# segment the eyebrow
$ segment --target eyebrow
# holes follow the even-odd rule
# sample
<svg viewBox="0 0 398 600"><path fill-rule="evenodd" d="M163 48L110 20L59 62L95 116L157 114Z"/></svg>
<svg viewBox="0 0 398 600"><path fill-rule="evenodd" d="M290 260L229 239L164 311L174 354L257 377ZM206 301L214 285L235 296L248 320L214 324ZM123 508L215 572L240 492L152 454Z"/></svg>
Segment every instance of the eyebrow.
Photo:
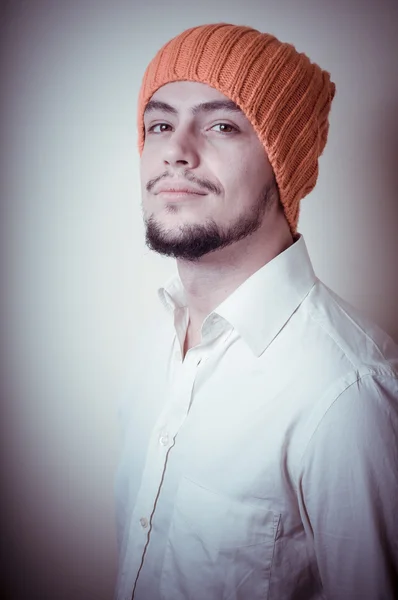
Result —
<svg viewBox="0 0 398 600"><path fill-rule="evenodd" d="M219 110L225 110L230 112L243 114L241 109L231 100L216 100L207 102L200 103L191 107L191 113L195 116L201 112L208 113ZM144 114L157 110L174 115L178 115L177 109L165 102L153 100L150 100L146 106Z"/></svg>

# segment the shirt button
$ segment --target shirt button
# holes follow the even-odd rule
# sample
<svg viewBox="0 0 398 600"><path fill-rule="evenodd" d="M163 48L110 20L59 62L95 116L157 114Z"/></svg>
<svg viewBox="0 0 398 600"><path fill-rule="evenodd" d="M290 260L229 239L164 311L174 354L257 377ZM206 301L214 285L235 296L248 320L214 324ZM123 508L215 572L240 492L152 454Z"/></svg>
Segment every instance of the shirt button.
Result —
<svg viewBox="0 0 398 600"><path fill-rule="evenodd" d="M163 434L159 439L160 444L164 446L167 446L169 442L169 439L168 434Z"/></svg>
<svg viewBox="0 0 398 600"><path fill-rule="evenodd" d="M143 518L140 518L140 523L141 525L144 529L147 528L149 524L148 521L145 517L141 517Z"/></svg>

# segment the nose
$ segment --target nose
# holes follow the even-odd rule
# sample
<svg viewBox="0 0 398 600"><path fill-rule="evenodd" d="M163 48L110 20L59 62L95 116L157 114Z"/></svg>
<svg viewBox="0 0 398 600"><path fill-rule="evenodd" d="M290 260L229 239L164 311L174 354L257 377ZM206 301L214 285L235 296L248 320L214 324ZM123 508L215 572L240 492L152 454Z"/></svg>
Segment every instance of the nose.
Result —
<svg viewBox="0 0 398 600"><path fill-rule="evenodd" d="M185 128L181 128L179 131L175 131L170 135L168 137L163 149L163 159L165 164L174 167L182 166L186 168L192 169L198 166L199 162L199 156L197 144L197 141L192 133Z"/></svg>

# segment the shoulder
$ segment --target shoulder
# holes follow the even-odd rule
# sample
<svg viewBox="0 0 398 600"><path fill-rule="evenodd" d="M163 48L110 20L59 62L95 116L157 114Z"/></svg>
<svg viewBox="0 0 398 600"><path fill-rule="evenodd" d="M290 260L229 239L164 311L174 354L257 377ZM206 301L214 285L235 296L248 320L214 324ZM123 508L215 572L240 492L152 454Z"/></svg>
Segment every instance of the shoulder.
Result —
<svg viewBox="0 0 398 600"><path fill-rule="evenodd" d="M331 345L336 354L343 355L353 368L359 370L367 367L370 372L381 372L389 373L393 376L398 374L398 346L391 337L370 319L339 296L319 280L301 306L308 317L308 335L318 336L319 342Z"/></svg>
<svg viewBox="0 0 398 600"><path fill-rule="evenodd" d="M372 477L372 472L377 480L391 474L397 485L398 461L398 376L386 370L373 371L366 369L351 374L352 383L343 385L337 394L326 394L320 409L312 414L312 423L306 443L301 456L301 475L309 481L332 480L343 480L346 476L351 482L367 473L366 477Z"/></svg>
<svg viewBox="0 0 398 600"><path fill-rule="evenodd" d="M126 422L129 418L135 399L142 389L143 385L150 380L154 373L158 373L161 368L165 368L168 356L168 352L172 345L174 335L172 321L167 315L155 314L151 316L144 316L136 322L130 335L131 342L127 355L124 371L121 395L117 400L117 407L120 421Z"/></svg>
<svg viewBox="0 0 398 600"><path fill-rule="evenodd" d="M305 427L301 429L299 455L303 461L308 460L313 452L321 453L320 446L324 447L326 452L338 453L338 444L348 450L350 444L365 445L369 443L368 437L387 436L398 436L398 347L389 335L325 286L319 281L302 304L300 321L301 339L296 362L300 364L301 377L305 377L306 410L305 415Z"/></svg>

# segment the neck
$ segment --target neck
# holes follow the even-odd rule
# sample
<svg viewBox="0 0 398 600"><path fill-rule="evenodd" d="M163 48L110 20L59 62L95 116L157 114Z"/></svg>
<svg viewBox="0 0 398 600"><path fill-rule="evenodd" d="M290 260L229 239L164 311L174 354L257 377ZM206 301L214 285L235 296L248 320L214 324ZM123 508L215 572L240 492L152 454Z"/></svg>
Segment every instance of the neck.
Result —
<svg viewBox="0 0 398 600"><path fill-rule="evenodd" d="M200 338L200 330L204 319L251 275L293 244L293 238L283 213L277 210L274 215L269 214L262 226L252 235L230 246L204 256L196 262L178 260L177 264L180 277L185 291L190 319L188 335L195 339Z"/></svg>

